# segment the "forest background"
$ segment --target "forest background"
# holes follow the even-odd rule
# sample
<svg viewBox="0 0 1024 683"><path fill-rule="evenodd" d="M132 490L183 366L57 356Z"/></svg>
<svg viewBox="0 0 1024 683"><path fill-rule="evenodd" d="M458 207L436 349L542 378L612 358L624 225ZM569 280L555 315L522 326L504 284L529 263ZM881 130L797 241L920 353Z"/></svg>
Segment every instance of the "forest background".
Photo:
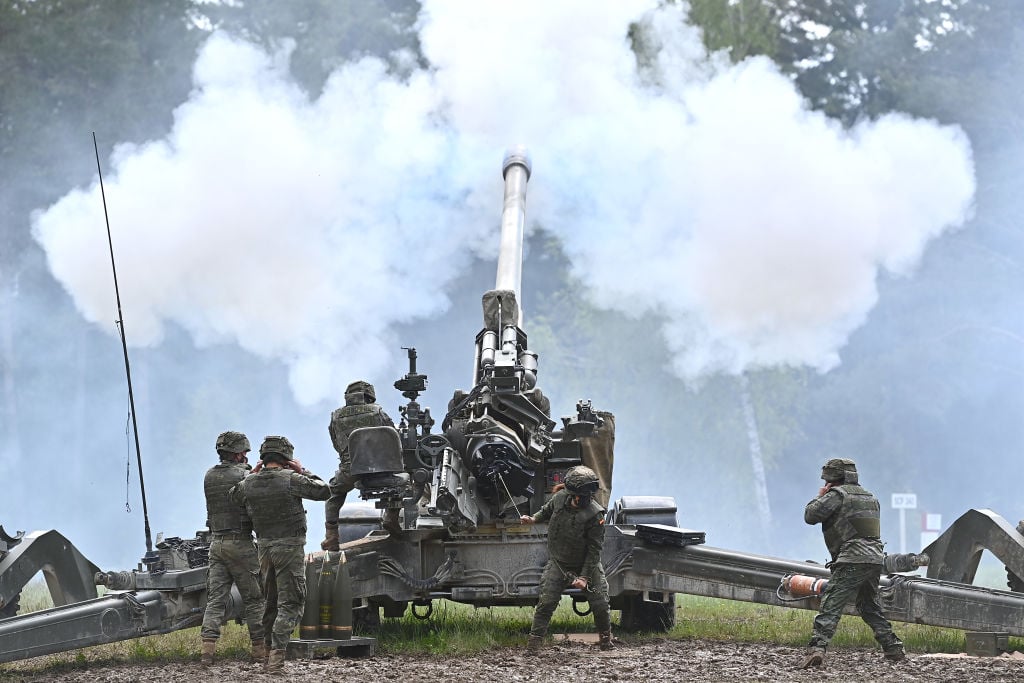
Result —
<svg viewBox="0 0 1024 683"><path fill-rule="evenodd" d="M540 359L540 381L558 417L584 397L617 415L615 496L674 495L681 526L705 530L711 545L804 559L826 560L818 531L802 524L802 507L817 491L820 464L830 456L852 457L883 505L883 531L892 551L901 537L889 499L894 492L918 494L906 528L908 550L916 550L921 512L941 514L946 525L970 507L990 507L1015 522L1024 512L1012 477L1024 443L1021 190L1024 171L1024 5L1014 0L694 0L668 4L681 26L700 38L702 54L686 63L710 70L769 61L802 98L801 110L846 132L891 113L960 128L969 140L976 186L966 221L938 229L908 267L872 270L873 304L835 341L832 361L803 362L792 356L711 364L689 373L670 299L648 300L614 284L643 276L642 256L620 251L618 265L597 276L580 266L583 250L546 215L544 150L523 139L537 155L527 208L530 225L524 276L525 328ZM431 63L430 23L444 11L409 1L4 0L0 5L0 374L0 520L9 530L57 528L104 569L132 567L145 548L109 259L90 266L110 312L91 312L71 278L53 274L58 255L43 219L76 188L92 187L91 235L77 237L107 249L91 133L114 186L107 196L115 245L142 226L135 216L169 210L156 205L129 212L130 197L115 184L130 173L119 161L173 134L200 90L197 60L216 35L264 55L288 77L289 96L321 102L339 71L357 63L409 87L442 67ZM354 296L341 325L322 333L354 336L372 354L346 362L319 391L303 392L288 344L263 347L220 327L217 314L206 313L211 332L170 314L152 335L136 293L156 286L137 276L161 268L147 252L126 248L118 252L151 522L155 531L187 537L204 525L201 475L214 460L213 439L226 428L246 431L255 445L266 434L287 434L308 467L326 479L337 464L326 431L330 411L342 402L343 379L370 378L393 418L402 399L389 385L405 371L403 346L416 346L430 382L424 401L439 418L454 388L466 388L482 292L492 287L500 201L500 146L471 162L493 181L479 211L487 219L471 233L445 233L439 225L477 214L409 211L392 220L414 225L397 240L378 240L373 228L342 246L356 257L337 266L357 273L365 258L368 277L342 281L349 291L381 288L390 301ZM202 267L286 294L300 308L309 279L282 280L267 273L274 254L251 257L244 245L215 239L215 222L190 238L188 254L169 249L167 261L205 255ZM640 82L665 50L637 20L618 32ZM246 153L227 165L232 177L269 161L278 131L269 126L247 141ZM287 189L288 164L267 163L282 183L260 200L285 206L298 225L306 210ZM600 174L601 182L655 185L667 169L635 167ZM374 267L378 248L400 274L445 270L444 278L385 281ZM280 333L273 311L255 310L249 340ZM845 208L806 199L787 204L792 216ZM400 311L366 333L361 324L379 306ZM588 22L570 20L567 45L587 37ZM310 543L320 537L321 506L310 504ZM370 168L376 158L347 158L339 149L338 164ZM645 87L673 88L671 74L661 70ZM513 64L536 46L527 40L504 57ZM434 244L464 240L466 249L434 253ZM745 158L723 155L722 163L742 175ZM195 309L217 292L191 287ZM616 144L608 130L584 144ZM332 209L343 215L359 209L339 200ZM457 180L462 156L451 155L452 176ZM455 206L468 195L455 192L444 200ZM383 195L410 188L378 185ZM302 239L293 224L279 229ZM605 239L598 228L586 240Z"/></svg>

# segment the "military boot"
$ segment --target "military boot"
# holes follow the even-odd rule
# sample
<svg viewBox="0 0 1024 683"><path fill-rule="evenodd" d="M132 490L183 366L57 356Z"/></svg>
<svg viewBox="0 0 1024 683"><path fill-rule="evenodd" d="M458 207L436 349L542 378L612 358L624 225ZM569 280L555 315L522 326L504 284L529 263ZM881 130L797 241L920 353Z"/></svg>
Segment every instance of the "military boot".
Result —
<svg viewBox="0 0 1024 683"><path fill-rule="evenodd" d="M825 648L818 646L809 646L805 652L805 656L799 668L806 669L815 667L822 667L824 663Z"/></svg>
<svg viewBox="0 0 1024 683"><path fill-rule="evenodd" d="M286 650L282 649L271 649L269 654L265 669L267 673L283 673L284 669L284 664L286 657Z"/></svg>
<svg viewBox="0 0 1024 683"><path fill-rule="evenodd" d="M251 646L251 662L262 664L266 662L268 651L266 645L262 639L252 641Z"/></svg>
<svg viewBox="0 0 1024 683"><path fill-rule="evenodd" d="M209 666L213 664L217 641L216 639L203 638L202 641L200 662L202 666Z"/></svg>
<svg viewBox="0 0 1024 683"><path fill-rule="evenodd" d="M599 633L599 649L605 651L615 649L612 641L612 635L610 631L603 631Z"/></svg>
<svg viewBox="0 0 1024 683"><path fill-rule="evenodd" d="M338 523L325 522L326 538L321 543L321 548L326 551L338 551L340 543Z"/></svg>
<svg viewBox="0 0 1024 683"><path fill-rule="evenodd" d="M543 636L537 636L532 634L528 637L527 648L528 653L533 654L539 653L543 645Z"/></svg>
<svg viewBox="0 0 1024 683"><path fill-rule="evenodd" d="M902 645L895 645L884 649L884 657L886 660L894 663L902 661L906 658L905 650Z"/></svg>

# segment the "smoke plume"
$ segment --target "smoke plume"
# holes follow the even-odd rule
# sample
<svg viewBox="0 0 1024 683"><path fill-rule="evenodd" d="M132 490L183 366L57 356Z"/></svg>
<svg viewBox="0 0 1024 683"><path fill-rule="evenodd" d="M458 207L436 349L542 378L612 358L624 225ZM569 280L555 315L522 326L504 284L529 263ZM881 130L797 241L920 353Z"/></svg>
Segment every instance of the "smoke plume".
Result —
<svg viewBox="0 0 1024 683"><path fill-rule="evenodd" d="M878 275L911 273L929 240L965 221L975 192L970 147L961 130L895 114L848 129L809 109L789 80L764 58L733 65L704 55L697 31L687 25L682 9L645 2L535 2L515 5L425 3L418 26L428 69L399 67L368 57L337 69L316 98L302 91L288 75L288 51L273 54L215 33L194 65L194 94L175 111L173 131L164 139L118 147L109 162L107 190L131 344L158 345L168 324L185 328L199 344L234 343L254 354L287 362L294 395L305 405L333 396L351 376L380 376L397 366L392 326L425 319L447 307L446 286L473 255L494 254L502 152L510 143L526 143L534 159L528 216L561 238L579 276L601 306L665 316L664 336L682 377L780 364L833 368L850 333L863 323L876 300ZM106 245L96 237L99 186L73 191L36 216L33 227L54 272L89 321L112 320ZM635 23L659 49L641 70L626 34Z"/></svg>

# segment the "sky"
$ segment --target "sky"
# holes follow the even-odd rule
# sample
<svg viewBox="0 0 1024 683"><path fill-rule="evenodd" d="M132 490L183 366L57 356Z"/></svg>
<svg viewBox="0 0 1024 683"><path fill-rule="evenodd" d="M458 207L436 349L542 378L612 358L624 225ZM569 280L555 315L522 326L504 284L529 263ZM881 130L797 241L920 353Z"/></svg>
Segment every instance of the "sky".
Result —
<svg viewBox="0 0 1024 683"><path fill-rule="evenodd" d="M632 316L655 313L670 364L664 370L696 386L712 376L776 367L804 367L825 373L841 365L841 352L878 304L880 279L912 277L931 244L961 228L973 214L976 186L971 144L961 129L897 113L847 128L810 109L791 82L764 58L730 64L720 55L708 57L683 9L643 1L522 3L512 13L487 3L424 2L417 27L426 67L397 54L398 71L370 56L341 65L313 97L288 74L288 48L275 52L215 32L200 50L193 71L194 90L175 110L168 135L139 144L121 144L103 163L130 351L146 358L184 337L198 349L224 354L240 350L280 374L283 398L300 418L272 426L305 446L351 379L362 376L384 386L404 371L403 333L451 313L454 287L479 260L495 257L501 204L501 158L509 145L525 144L534 165L526 203L528 231L543 229L558 238L592 304ZM108 246L94 231L103 218L99 184L76 187L32 216L32 230L54 278L63 286L82 318L115 335ZM187 467L172 476L157 476L149 496L161 513L202 527L201 488L193 485L219 422L214 411L210 433L181 445ZM115 538L82 538L69 536L97 563L135 563ZM658 49L650 68L639 69L626 34L632 23L641 23ZM326 476L334 466L321 441L315 465ZM448 375L469 374L463 353ZM105 495L119 496L120 477L111 477ZM320 529L311 513L311 542Z"/></svg>

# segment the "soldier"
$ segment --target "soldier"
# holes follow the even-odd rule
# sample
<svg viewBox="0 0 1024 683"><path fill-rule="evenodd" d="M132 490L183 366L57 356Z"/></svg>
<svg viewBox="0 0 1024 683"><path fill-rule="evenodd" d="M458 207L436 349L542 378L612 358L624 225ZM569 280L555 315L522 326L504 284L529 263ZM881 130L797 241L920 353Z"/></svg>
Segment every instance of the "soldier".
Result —
<svg viewBox="0 0 1024 683"><path fill-rule="evenodd" d="M327 484L303 468L299 460L293 457L294 446L284 436L267 436L260 448L261 460L250 475L233 487L229 493L230 500L246 507L257 537L259 560L266 606L263 618L266 639L270 646L267 664L267 672L282 672L288 640L301 619L306 592L304 557L306 534L306 515L301 499L326 500L331 494Z"/></svg>
<svg viewBox="0 0 1024 683"><path fill-rule="evenodd" d="M880 506L878 500L868 491L859 485L855 462L847 459L829 459L823 467L821 477L825 482L814 499L805 506L805 522L811 525L821 523L826 545L833 559L828 565L832 575L821 601L820 611L814 621L813 632L802 668L822 666L826 649L836 630L845 606L854 600L861 617L873 631L875 638L882 647L886 659L895 662L905 659L904 646L882 613L878 597L879 582L883 564L883 544L880 538Z"/></svg>
<svg viewBox="0 0 1024 683"><path fill-rule="evenodd" d="M232 584L236 584L243 601L244 615L252 645L252 660L262 662L266 657L262 620L264 601L259 582L259 565L252 535L252 524L244 508L229 500L228 491L246 476L250 469L247 460L250 444L245 434L228 430L217 437L215 447L221 461L207 471L204 478L204 488L207 510L207 525L213 537L210 547L206 607L201 631L202 645L201 664L208 667L212 663Z"/></svg>
<svg viewBox="0 0 1024 683"><path fill-rule="evenodd" d="M394 423L382 408L375 403L375 390L371 383L360 380L348 385L345 392L345 405L332 412L329 428L329 434L340 461L338 470L329 482L333 493L325 505L326 538L321 544L322 549L334 551L339 549L338 520L347 495L356 486L351 474L351 456L348 445L349 436L356 428L380 426L394 427ZM401 531L397 509L388 509L383 526L394 534Z"/></svg>
<svg viewBox="0 0 1024 683"><path fill-rule="evenodd" d="M548 521L548 547L549 557L542 574L539 598L528 642L528 649L538 651L547 632L551 617L561 598L564 589L569 586L586 591L599 636L600 649L609 650L613 648L611 637L608 586L601 560L604 535L604 509L592 499L599 487L599 479L593 470L584 466L575 466L566 473L563 485L556 485L554 495L533 516L521 515L521 522L525 524Z"/></svg>

